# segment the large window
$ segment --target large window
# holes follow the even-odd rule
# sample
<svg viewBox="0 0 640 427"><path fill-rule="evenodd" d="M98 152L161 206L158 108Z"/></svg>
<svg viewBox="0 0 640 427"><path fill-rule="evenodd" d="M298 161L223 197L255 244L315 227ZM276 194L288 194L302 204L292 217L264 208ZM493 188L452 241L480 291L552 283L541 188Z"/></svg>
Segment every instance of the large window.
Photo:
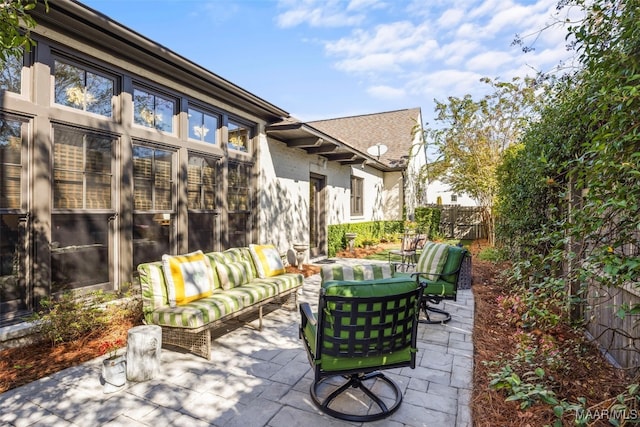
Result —
<svg viewBox="0 0 640 427"><path fill-rule="evenodd" d="M163 96L141 89L135 88L133 93L134 113L134 124L152 128L169 133L173 133L173 118L175 110L175 101Z"/></svg>
<svg viewBox="0 0 640 427"><path fill-rule="evenodd" d="M51 291L55 293L71 289L111 284L111 222L114 218L112 198L113 166L115 140L111 137L55 125L54 130L53 194L53 205L51 239Z"/></svg>
<svg viewBox="0 0 640 427"><path fill-rule="evenodd" d="M248 126L232 120L228 121L228 148L234 150L244 152L249 152L249 143L251 135L251 130Z"/></svg>
<svg viewBox="0 0 640 427"><path fill-rule="evenodd" d="M112 209L112 160L113 142L112 138L92 134L60 127L55 127L54 132L54 148L53 193L54 209Z"/></svg>
<svg viewBox="0 0 640 427"><path fill-rule="evenodd" d="M55 102L61 105L97 114L107 117L112 117L112 98L114 94L114 80L79 66L69 64L59 60L55 60L54 65L55 85L54 89L55 95Z"/></svg>
<svg viewBox="0 0 640 427"><path fill-rule="evenodd" d="M23 62L23 56L21 55L17 56L10 55L4 60L0 58L0 90L4 90L16 93L21 93L21 86Z"/></svg>
<svg viewBox="0 0 640 427"><path fill-rule="evenodd" d="M217 219L216 202L216 177L219 173L218 164L218 159L190 153L188 163L188 214L189 226L188 233L189 251L194 251L200 249L206 252L216 251L216 243L218 239L216 223Z"/></svg>
<svg viewBox="0 0 640 427"><path fill-rule="evenodd" d="M153 147L134 145L133 150L134 184L134 209L133 224L134 252L133 257L134 265L149 261L158 260L166 253L171 253L171 239L174 217L172 192L174 172L173 167L174 152Z"/></svg>
<svg viewBox="0 0 640 427"><path fill-rule="evenodd" d="M195 109L188 109L189 127L189 138L192 139L212 144L216 144L216 139L219 120L218 116L205 113Z"/></svg>
<svg viewBox="0 0 640 427"><path fill-rule="evenodd" d="M351 179L351 215L363 215L363 178L352 176Z"/></svg>

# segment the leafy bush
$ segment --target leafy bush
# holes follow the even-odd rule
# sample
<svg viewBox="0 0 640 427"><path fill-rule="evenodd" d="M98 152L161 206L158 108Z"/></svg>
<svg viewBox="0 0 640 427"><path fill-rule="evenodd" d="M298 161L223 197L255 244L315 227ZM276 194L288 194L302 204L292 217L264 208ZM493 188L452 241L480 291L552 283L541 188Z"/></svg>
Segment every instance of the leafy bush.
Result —
<svg viewBox="0 0 640 427"><path fill-rule="evenodd" d="M75 340L81 338L90 336L95 333L102 331L111 324L117 324L126 318L132 318L140 322L142 318L141 300L138 298L128 297L115 301L116 295L97 291L80 297L72 292L66 292L56 298L43 298L40 302L40 309L33 315L31 320L35 321L37 325L37 333L52 345Z"/></svg>

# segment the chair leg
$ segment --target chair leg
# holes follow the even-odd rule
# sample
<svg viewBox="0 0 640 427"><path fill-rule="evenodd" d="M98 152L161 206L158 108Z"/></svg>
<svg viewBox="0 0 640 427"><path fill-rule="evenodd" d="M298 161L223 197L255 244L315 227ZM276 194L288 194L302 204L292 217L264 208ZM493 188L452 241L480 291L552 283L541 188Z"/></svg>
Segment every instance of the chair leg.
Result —
<svg viewBox="0 0 640 427"><path fill-rule="evenodd" d="M421 318L418 322L426 324L443 324L449 322L451 319L451 314L441 309L431 306L427 300L423 299L420 304L420 310L425 314L426 320ZM438 314L438 317L433 320L429 314L430 312Z"/></svg>
<svg viewBox="0 0 640 427"><path fill-rule="evenodd" d="M367 374L353 374L349 376L343 376L348 380L334 390L322 401L317 392L320 386L327 380L335 378L336 377L325 377L311 384L310 391L312 399L319 409L331 416L343 420L357 422L365 422L379 420L389 416L398 409L402 401L402 392L397 384L380 372L375 372ZM343 412L333 408L331 406L335 399L351 388L359 389L370 398L373 403L379 408L379 412L372 412L364 414L356 414ZM378 379L384 382L395 394L393 403L390 407L378 396L372 392L370 388L365 385L364 382L373 379Z"/></svg>

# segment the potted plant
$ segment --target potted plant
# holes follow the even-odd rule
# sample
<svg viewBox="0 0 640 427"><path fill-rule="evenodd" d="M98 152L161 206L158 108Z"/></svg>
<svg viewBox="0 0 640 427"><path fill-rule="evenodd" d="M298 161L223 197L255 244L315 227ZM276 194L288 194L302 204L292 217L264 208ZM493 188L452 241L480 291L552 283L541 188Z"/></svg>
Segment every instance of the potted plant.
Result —
<svg viewBox="0 0 640 427"><path fill-rule="evenodd" d="M125 345L125 341L122 339L117 339L115 340L106 341L100 345L100 350L102 354L108 354L107 358L103 360L102 373L102 377L105 393L112 393L120 390L126 385L126 358L125 354L118 354L118 350Z"/></svg>

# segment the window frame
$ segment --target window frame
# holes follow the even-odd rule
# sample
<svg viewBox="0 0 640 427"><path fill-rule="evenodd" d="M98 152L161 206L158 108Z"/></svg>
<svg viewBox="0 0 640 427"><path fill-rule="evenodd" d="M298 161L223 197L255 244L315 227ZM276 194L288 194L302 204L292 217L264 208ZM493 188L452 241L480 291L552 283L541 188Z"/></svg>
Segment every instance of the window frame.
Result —
<svg viewBox="0 0 640 427"><path fill-rule="evenodd" d="M220 132L222 120L222 114L210 110L199 106L190 104L187 108L187 132L186 132L188 140L210 145L215 146L220 146ZM213 142L205 140L206 135L199 139L191 137L191 111L201 114L205 123L201 123L203 127L206 123L206 116L216 120L216 128L208 130L212 132L214 141Z"/></svg>
<svg viewBox="0 0 640 427"><path fill-rule="evenodd" d="M131 119L132 126L142 129L155 130L168 135L176 135L178 127L177 124L177 115L179 111L179 107L178 98L160 90L154 89L142 84L134 83L132 88L131 97L132 115ZM142 122L150 123L147 125L138 122L138 116L136 106L136 91L144 92L148 95L153 96L153 111L151 112L153 119L153 124L152 124L142 116L142 112L139 113ZM170 125L170 130L166 130L161 128L155 119L158 115L157 109L158 107L157 99L159 98L172 103L173 108L172 109L171 118L168 122ZM164 119L161 123L165 123Z"/></svg>
<svg viewBox="0 0 640 427"><path fill-rule="evenodd" d="M225 143L229 152L234 153L240 153L246 155L251 155L253 140L255 136L255 125L234 117L228 117L226 125L227 129L227 135ZM234 144L231 140L233 138L232 133L237 132L242 132L243 129L246 129L246 135L245 150L240 149L241 145ZM238 128L231 131L231 125L235 126Z"/></svg>
<svg viewBox="0 0 640 427"><path fill-rule="evenodd" d="M115 212L115 197L114 188L116 169L115 160L115 153L117 149L118 138L109 134L105 134L82 128L76 128L64 125L56 124L52 124L53 140L53 150L51 160L52 181L51 196L51 201L52 211L57 213L73 211L108 212ZM57 168L55 148L56 143L55 132L58 129L82 135L83 141L82 153L83 157L82 162L82 169L75 170L67 168ZM82 174L82 207L56 207L56 171L68 172L73 173ZM86 136L100 137L111 141L110 158L110 169L108 173L99 173L88 169L87 164L89 161L87 154ZM89 194L88 193L89 187L88 178L94 176L109 176L109 207L88 207Z"/></svg>
<svg viewBox="0 0 640 427"><path fill-rule="evenodd" d="M106 119L115 120L116 112L115 98L118 92L120 79L115 74L105 71L100 67L87 62L75 60L64 55L55 54L52 58L51 66L52 70L51 79L52 77L51 91L52 89L51 103L58 108L63 108L71 111L83 113ZM83 81L83 90L86 97L87 79L87 72L110 81L111 83L111 96L109 100L110 114L107 115L87 110L86 100L84 107L80 108L69 105L58 103L56 93L56 62L79 69L84 72Z"/></svg>
<svg viewBox="0 0 640 427"><path fill-rule="evenodd" d="M364 199L364 178L351 175L351 183L350 206L350 212L351 216L360 216L364 215L363 203Z"/></svg>

